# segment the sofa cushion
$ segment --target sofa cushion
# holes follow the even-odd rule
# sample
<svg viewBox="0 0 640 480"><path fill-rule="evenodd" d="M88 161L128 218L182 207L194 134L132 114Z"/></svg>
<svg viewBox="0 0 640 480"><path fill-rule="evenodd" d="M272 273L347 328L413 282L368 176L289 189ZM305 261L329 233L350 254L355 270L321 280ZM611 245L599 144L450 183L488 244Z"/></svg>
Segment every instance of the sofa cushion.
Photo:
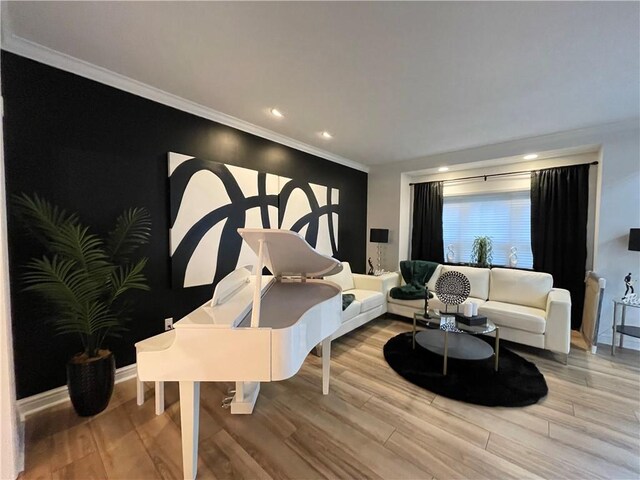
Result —
<svg viewBox="0 0 640 480"><path fill-rule="evenodd" d="M348 262L342 262L343 269L340 273L333 275L324 277L324 279L335 283L341 287L343 291L351 290L355 287L351 270L350 266Z"/></svg>
<svg viewBox="0 0 640 480"><path fill-rule="evenodd" d="M424 310L424 300L408 300L396 299L390 296L390 293L387 298L388 303L391 303L405 306L413 308L417 310Z"/></svg>
<svg viewBox="0 0 640 480"><path fill-rule="evenodd" d="M435 284L437 280L443 271L444 265L441 264L436 267L436 269L432 275L427 283L427 288L431 291L435 291Z"/></svg>
<svg viewBox="0 0 640 480"><path fill-rule="evenodd" d="M546 314L545 310L526 306L494 301L490 300L479 306L479 314L484 315L498 326L516 329L538 334L542 334L545 332L546 320Z"/></svg>
<svg viewBox="0 0 640 480"><path fill-rule="evenodd" d="M366 312L384 304L385 300L385 295L380 292L378 292L367 290L353 289L348 291L348 293L355 295L356 300L361 304L361 313Z"/></svg>
<svg viewBox="0 0 640 480"><path fill-rule="evenodd" d="M491 271L491 280L490 285L489 300L494 301L526 306L546 310L547 297L553 285L553 277L549 274L545 273L499 268L493 268Z"/></svg>
<svg viewBox="0 0 640 480"><path fill-rule="evenodd" d="M446 311L452 313L458 312L463 313L463 305L469 303L475 303L481 305L485 303L485 300L471 297L468 297L459 307L455 305L450 305L446 306L437 296L437 294L434 294L434 298L429 300L429 309L434 310L439 310L442 312Z"/></svg>
<svg viewBox="0 0 640 480"><path fill-rule="evenodd" d="M489 296L489 289L490 269L486 268L482 268L462 266L454 266L444 265L440 273L441 274L452 271L457 271L465 275L468 279L470 283L470 297L486 300Z"/></svg>
<svg viewBox="0 0 640 480"><path fill-rule="evenodd" d="M415 308L417 310L424 310L424 300L402 300L398 298L393 298L390 294L387 298L387 303L394 303L398 305L403 305L407 307Z"/></svg>
<svg viewBox="0 0 640 480"><path fill-rule="evenodd" d="M352 319L361 313L361 309L362 305L358 300L354 300L342 313L342 323Z"/></svg>

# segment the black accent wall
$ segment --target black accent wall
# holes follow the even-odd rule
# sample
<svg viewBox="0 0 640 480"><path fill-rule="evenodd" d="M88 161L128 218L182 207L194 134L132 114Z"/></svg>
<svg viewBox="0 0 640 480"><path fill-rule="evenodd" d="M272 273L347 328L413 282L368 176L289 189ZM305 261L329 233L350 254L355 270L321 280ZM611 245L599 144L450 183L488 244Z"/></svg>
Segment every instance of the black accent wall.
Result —
<svg viewBox="0 0 640 480"><path fill-rule="evenodd" d="M169 200L167 169L167 152L176 152L338 188L340 196L338 259L350 262L355 271L361 271L365 263L367 174L110 87L3 51L2 56L2 94L4 98L5 166L8 196L22 192L35 193L70 211L77 211L83 222L92 225L99 234L110 229L116 216L129 206L146 206L152 214L152 241L143 253L150 258L147 270L151 292L136 292L134 319L123 338L108 340L108 346L115 352L118 368L135 362L134 342L162 332L165 317L179 318L207 300L212 294L212 286L178 289L171 289L168 230ZM20 272L30 257L43 255L42 249L30 239L12 214L11 203L8 199L8 226L15 366L18 399L66 384L65 363L72 355L81 349L79 340L69 335L57 336L45 319L51 315L35 296L21 291Z"/></svg>

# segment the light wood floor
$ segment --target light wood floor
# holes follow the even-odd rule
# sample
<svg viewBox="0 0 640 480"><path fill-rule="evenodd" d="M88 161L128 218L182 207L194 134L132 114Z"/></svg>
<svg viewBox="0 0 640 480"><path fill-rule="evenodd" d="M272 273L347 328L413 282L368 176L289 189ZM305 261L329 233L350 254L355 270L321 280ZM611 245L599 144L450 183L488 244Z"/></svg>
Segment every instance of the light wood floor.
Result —
<svg viewBox="0 0 640 480"><path fill-rule="evenodd" d="M387 339L410 328L409 324L394 320L378 320L333 343L331 395L322 396L320 359L310 355L298 375L284 382L264 383L253 416L233 416L219 405L229 384L203 384L200 425L200 458L198 478L409 478L420 479L475 478L581 478L636 479L640 477L640 367L636 358L594 356L574 347L566 367L537 349L518 351L536 363L544 374L551 392L537 405L517 409L478 407L437 396L405 381L390 369L382 357L382 348ZM108 410L90 419L78 418L67 404L28 417L26 428L26 470L20 478L69 479L119 478L124 479L182 478L179 407L177 384L166 384L167 411L162 416L155 416L152 389L143 407L136 406L134 380L118 384Z"/></svg>

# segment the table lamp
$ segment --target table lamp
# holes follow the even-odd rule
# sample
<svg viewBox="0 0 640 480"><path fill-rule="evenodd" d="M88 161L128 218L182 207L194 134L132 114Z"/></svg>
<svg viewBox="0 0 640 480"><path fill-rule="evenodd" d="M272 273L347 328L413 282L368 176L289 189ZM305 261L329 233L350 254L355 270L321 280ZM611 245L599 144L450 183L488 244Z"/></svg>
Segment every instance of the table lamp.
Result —
<svg viewBox="0 0 640 480"><path fill-rule="evenodd" d="M377 268L376 273L380 273L382 270L381 266L382 260L382 244L388 243L388 238L389 230L387 229L372 228L370 231L370 242L377 243Z"/></svg>
<svg viewBox="0 0 640 480"><path fill-rule="evenodd" d="M640 228L633 228L631 229L630 230L629 237L628 250L631 251L640 251Z"/></svg>

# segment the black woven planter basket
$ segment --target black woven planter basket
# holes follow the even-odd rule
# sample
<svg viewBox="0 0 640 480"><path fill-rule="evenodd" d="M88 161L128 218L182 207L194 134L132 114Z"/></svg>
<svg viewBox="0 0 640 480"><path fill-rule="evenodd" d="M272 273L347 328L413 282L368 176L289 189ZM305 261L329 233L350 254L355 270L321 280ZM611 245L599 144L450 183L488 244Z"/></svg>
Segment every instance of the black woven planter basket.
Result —
<svg viewBox="0 0 640 480"><path fill-rule="evenodd" d="M79 416L93 416L102 411L107 407L113 391L115 372L115 359L113 353L109 352L107 356L84 363L67 362L67 386L72 403Z"/></svg>

